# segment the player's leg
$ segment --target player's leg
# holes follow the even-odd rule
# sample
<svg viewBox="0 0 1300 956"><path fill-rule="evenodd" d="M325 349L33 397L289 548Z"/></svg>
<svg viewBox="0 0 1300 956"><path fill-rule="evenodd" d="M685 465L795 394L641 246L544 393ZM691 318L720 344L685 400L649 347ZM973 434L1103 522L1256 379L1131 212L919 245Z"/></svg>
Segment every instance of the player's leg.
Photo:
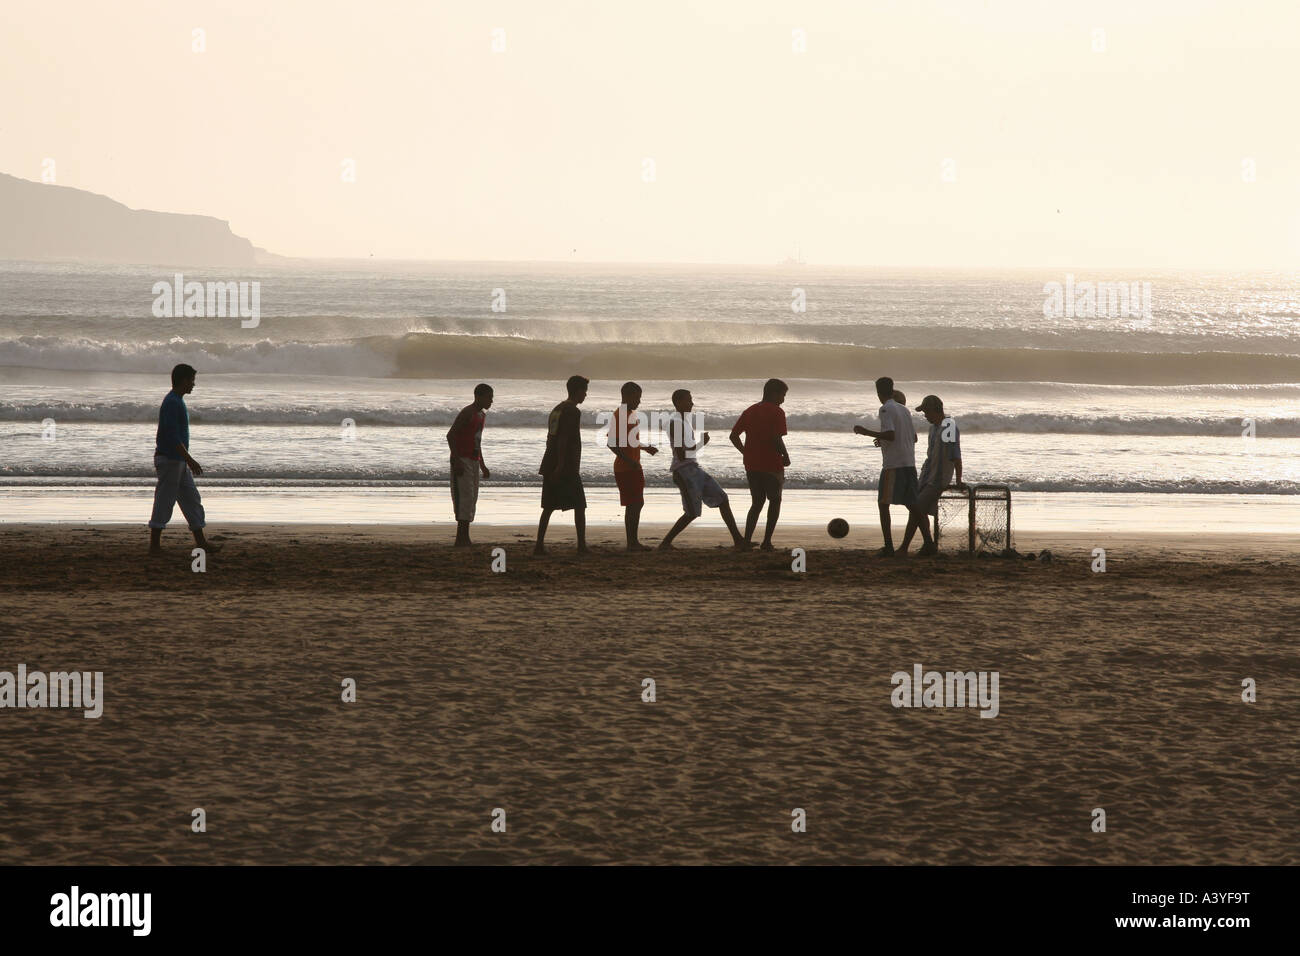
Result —
<svg viewBox="0 0 1300 956"><path fill-rule="evenodd" d="M161 554L161 532L169 522L174 510L180 482L180 470L185 464L156 455L155 464L157 479L152 513L148 525L151 531L150 554Z"/></svg>
<svg viewBox="0 0 1300 956"><path fill-rule="evenodd" d="M751 505L747 513L744 537L746 541L751 541L766 499L762 473L746 471L747 482L751 497Z"/></svg>
<svg viewBox="0 0 1300 956"><path fill-rule="evenodd" d="M588 553L585 535L585 504L577 506L574 510L574 517L577 540L577 549L578 553Z"/></svg>
<svg viewBox="0 0 1300 956"><path fill-rule="evenodd" d="M917 520L923 541L923 545L919 553L922 555L931 555L937 553L937 546L931 533L927 514L920 513ZM918 506L918 512L922 511Z"/></svg>
<svg viewBox="0 0 1300 956"><path fill-rule="evenodd" d="M673 472L672 476L674 483L679 488L683 509L683 513L674 524L659 545L659 550L671 550L673 546L672 541L701 513L698 500L694 495L690 484L683 479L680 472Z"/></svg>
<svg viewBox="0 0 1300 956"><path fill-rule="evenodd" d="M543 508L540 516L534 553L539 555L547 553L544 545L544 541L549 522L553 509L547 508Z"/></svg>
<svg viewBox="0 0 1300 956"><path fill-rule="evenodd" d="M674 524L660 543L658 547L659 550L669 550L673 549L673 540L694 520L695 516L689 513L683 513Z"/></svg>
<svg viewBox="0 0 1300 956"><path fill-rule="evenodd" d="M768 505L768 512L764 538L761 546L762 550L773 550L772 539L781 510L783 476L770 472L766 477L767 483L766 497Z"/></svg>
<svg viewBox="0 0 1300 956"><path fill-rule="evenodd" d="M909 516L905 531L904 537L897 551L898 555L906 555L909 549L913 538L918 528L918 514L913 511L909 511Z"/></svg>
<svg viewBox="0 0 1300 956"><path fill-rule="evenodd" d="M878 503L884 547L880 550L879 554L886 555L892 555L894 550L892 539L891 516L889 511L895 477L894 469L882 469L880 477L878 493Z"/></svg>
<svg viewBox="0 0 1300 956"><path fill-rule="evenodd" d="M639 521L643 506L643 502L626 506L625 515L625 527L627 535L627 546L630 551L649 550L639 542Z"/></svg>
<svg viewBox="0 0 1300 956"><path fill-rule="evenodd" d="M177 488L177 501L192 533L197 546L206 550L212 550L205 537L204 529L206 524L205 511L192 473L187 464L182 463L181 471Z"/></svg>
<svg viewBox="0 0 1300 956"><path fill-rule="evenodd" d="M729 499L724 496L718 507L725 524L732 536L734 547L739 550L748 550L752 548L752 542L741 535L729 504Z"/></svg>

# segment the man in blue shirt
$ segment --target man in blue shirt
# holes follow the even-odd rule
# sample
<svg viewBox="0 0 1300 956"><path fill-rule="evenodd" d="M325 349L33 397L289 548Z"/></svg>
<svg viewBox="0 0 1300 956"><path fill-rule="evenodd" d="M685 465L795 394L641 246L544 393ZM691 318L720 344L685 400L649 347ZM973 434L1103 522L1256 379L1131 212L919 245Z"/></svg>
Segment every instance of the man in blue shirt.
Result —
<svg viewBox="0 0 1300 956"><path fill-rule="evenodd" d="M178 503L194 537L196 545L206 550L212 550L204 535L205 515L194 477L202 474L202 467L189 454L189 419L183 396L193 391L197 372L192 366L180 364L173 368L171 375L172 389L164 399L160 407L154 458L154 466L158 477L152 514L149 524L151 531L150 555L161 554L161 533L172 517L174 506Z"/></svg>

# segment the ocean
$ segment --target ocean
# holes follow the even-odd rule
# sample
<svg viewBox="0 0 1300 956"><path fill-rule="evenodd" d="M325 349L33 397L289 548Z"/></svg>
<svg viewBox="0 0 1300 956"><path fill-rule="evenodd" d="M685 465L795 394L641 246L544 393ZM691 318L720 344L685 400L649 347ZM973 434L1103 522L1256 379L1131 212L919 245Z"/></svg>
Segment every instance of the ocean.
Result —
<svg viewBox="0 0 1300 956"><path fill-rule="evenodd" d="M619 520L610 463L597 420L617 405L619 385L630 377L644 385L643 411L668 410L671 390L688 386L714 440L700 460L727 488L744 489L742 462L725 435L769 376L788 381L789 520L819 522L845 510L836 495L850 495L859 518L869 517L881 453L851 428L876 421L875 377L891 374L914 407L928 393L938 394L961 427L966 482L1003 483L1054 527L1130 500L1133 520L1191 530L1228 515L1255 514L1261 528L1295 532L1300 526L1290 497L1300 490L1300 280L1296 273L1134 273L1114 270L965 272L769 267L303 261L234 272L183 269L184 281L260 283L257 327L245 328L238 317L158 317L154 285L174 282L175 268L0 262L0 520L110 520L124 501L147 500L157 411L173 364L187 362L199 370L190 405L193 454L206 468L201 483L210 501L265 502L244 520L276 513L274 502L291 494L315 520L392 520L392 501L410 502L410 521L451 520L445 429L480 380L496 388L482 446L493 477L483 490L479 521L517 520L543 453L547 412L564 397L564 378L578 372L593 379L585 410L584 480L602 504L596 520ZM1150 283L1150 315L1045 315L1047 283ZM666 454L643 460L653 500L671 517L673 498Z"/></svg>

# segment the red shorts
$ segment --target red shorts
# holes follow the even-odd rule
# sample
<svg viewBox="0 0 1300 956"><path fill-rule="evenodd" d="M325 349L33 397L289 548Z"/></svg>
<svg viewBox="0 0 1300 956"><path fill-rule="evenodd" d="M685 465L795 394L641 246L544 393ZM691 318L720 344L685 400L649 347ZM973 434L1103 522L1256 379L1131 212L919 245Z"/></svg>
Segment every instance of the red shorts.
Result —
<svg viewBox="0 0 1300 956"><path fill-rule="evenodd" d="M644 495L645 481L643 471L639 469L633 470L616 470L614 474L620 497L620 504L624 506L644 504Z"/></svg>

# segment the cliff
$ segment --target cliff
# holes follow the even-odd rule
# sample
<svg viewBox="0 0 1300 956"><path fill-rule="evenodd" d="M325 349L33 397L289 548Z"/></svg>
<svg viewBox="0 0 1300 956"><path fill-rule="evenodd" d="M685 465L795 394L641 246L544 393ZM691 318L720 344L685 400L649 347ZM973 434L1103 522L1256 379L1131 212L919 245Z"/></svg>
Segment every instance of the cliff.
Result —
<svg viewBox="0 0 1300 956"><path fill-rule="evenodd" d="M269 255L231 232L228 222L207 216L134 210L104 196L64 186L37 183L0 173L0 259L73 259L102 262L170 265L246 266L266 259Z"/></svg>

